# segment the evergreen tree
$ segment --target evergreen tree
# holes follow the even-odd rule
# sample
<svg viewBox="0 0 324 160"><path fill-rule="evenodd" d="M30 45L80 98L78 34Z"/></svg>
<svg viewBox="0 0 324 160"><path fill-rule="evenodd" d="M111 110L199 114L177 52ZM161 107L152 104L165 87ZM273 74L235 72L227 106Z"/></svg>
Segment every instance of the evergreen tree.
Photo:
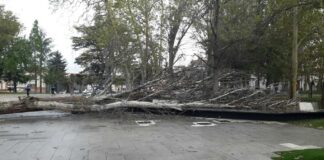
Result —
<svg viewBox="0 0 324 160"><path fill-rule="evenodd" d="M66 62L63 58L60 52L56 51L57 52L54 52L49 55L50 57L47 63L48 71L46 75L45 76L45 82L50 85L56 87L54 88L58 89L58 86L63 86L66 82L66 77L65 79L66 71Z"/></svg>
<svg viewBox="0 0 324 160"><path fill-rule="evenodd" d="M51 45L52 41L51 38L47 38L45 33L39 28L37 19L36 21L35 19L32 30L29 37L31 44L33 52L33 66L32 68L34 76L35 84L36 88L38 83L38 78L39 76L40 84L40 93L42 93L42 81L45 69L45 67L46 61L51 50Z"/></svg>

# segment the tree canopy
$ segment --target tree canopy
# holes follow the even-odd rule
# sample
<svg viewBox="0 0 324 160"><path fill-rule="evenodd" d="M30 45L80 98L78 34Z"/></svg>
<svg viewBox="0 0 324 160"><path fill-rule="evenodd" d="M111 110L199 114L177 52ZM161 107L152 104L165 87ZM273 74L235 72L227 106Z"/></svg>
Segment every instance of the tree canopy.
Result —
<svg viewBox="0 0 324 160"><path fill-rule="evenodd" d="M47 72L45 76L45 82L50 85L54 86L56 89L58 86L59 85L64 86L66 82L66 62L63 58L60 52L56 51L57 52L52 52L49 56L49 58L47 62Z"/></svg>
<svg viewBox="0 0 324 160"><path fill-rule="evenodd" d="M20 35L22 28L23 30L22 24L19 23L16 16L12 12L4 10L4 6L0 6L0 76L1 80L7 81L9 85L12 85L15 92L17 91L17 87L18 83L25 83L28 81L35 80L35 90L38 86L40 89L41 94L42 92L44 75L49 71L50 74L57 76L56 78L53 77L49 78L48 83L52 83L51 79L55 79L56 81L63 82L65 77L65 69L66 63L59 52L55 52L50 55L52 48L52 39L47 37L44 31L40 28L37 20L34 21L33 27L31 31L28 39ZM53 58L47 63L49 57ZM52 65L58 65L59 69ZM38 85L39 80L39 87Z"/></svg>
<svg viewBox="0 0 324 160"><path fill-rule="evenodd" d="M18 82L24 83L28 81L30 77L26 73L26 72L30 67L32 61L31 56L32 58L32 51L28 40L24 38L15 38L11 43L10 47L9 47L7 52L5 53L4 64L4 70L5 68L3 75L4 80L9 82L13 82L14 90L16 93L17 91L16 87Z"/></svg>
<svg viewBox="0 0 324 160"><path fill-rule="evenodd" d="M43 85L42 87L43 81L44 73L46 69L46 62L49 55L51 51L52 45L51 47L52 39L47 37L46 36L46 35L39 26L37 20L35 20L31 31L29 36L29 40L32 48L33 53L32 55L33 59L33 63L31 71L33 74L35 82L35 86L38 86L38 79L40 80L39 84L40 88L40 93L42 93Z"/></svg>
<svg viewBox="0 0 324 160"><path fill-rule="evenodd" d="M18 22L17 17L12 14L12 12L8 11L5 10L4 6L0 6L0 49L0 75L1 75L3 71L3 67L4 53L8 50L8 46L11 42L18 34L20 30L21 26L22 25Z"/></svg>

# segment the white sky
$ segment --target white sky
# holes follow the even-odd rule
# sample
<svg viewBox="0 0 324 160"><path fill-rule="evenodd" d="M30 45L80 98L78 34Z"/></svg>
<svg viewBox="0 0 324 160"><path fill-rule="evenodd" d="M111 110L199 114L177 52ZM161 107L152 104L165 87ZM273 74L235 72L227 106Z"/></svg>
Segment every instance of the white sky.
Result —
<svg viewBox="0 0 324 160"><path fill-rule="evenodd" d="M5 5L5 9L11 11L18 17L19 21L23 24L24 28L22 35L28 37L34 21L36 18L39 22L39 26L47 35L47 37L53 38L53 51L57 50L61 52L64 58L67 62L67 73L77 73L81 71L81 67L74 63L75 59L79 54L72 49L72 44L71 37L77 35L77 34L72 27L81 23L80 17L82 13L81 8L79 11L73 10L62 9L58 11L54 12L53 11L48 1L49 0L0 0L0 4ZM189 40L189 36L183 41L185 41L178 54L186 53L183 59L179 60L176 65L187 65L193 57L193 53L198 53L199 51L192 40Z"/></svg>

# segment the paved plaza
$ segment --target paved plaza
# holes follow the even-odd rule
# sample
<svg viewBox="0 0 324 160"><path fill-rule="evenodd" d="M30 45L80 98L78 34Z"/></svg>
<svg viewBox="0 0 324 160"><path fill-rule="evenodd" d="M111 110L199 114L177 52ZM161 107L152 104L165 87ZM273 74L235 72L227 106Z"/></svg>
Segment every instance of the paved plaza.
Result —
<svg viewBox="0 0 324 160"><path fill-rule="evenodd" d="M214 123L217 125L197 127L192 126L193 122L217 122L213 119L172 116L158 116L138 114L128 114L124 115L104 113L105 114L93 114L73 115L51 111L24 113L5 115L0 115L0 148L1 160L270 160L274 151L291 150L290 146L309 146L324 147L324 131L307 128L303 128L287 124L274 123L234 121L233 122L221 121L224 123ZM146 126L140 126L135 122L140 120L153 120L155 124Z"/></svg>

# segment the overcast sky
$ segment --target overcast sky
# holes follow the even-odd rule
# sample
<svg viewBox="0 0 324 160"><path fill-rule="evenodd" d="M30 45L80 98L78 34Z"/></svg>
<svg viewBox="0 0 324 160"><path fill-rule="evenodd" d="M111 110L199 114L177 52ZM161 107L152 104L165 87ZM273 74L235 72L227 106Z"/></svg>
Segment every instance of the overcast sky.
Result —
<svg viewBox="0 0 324 160"><path fill-rule="evenodd" d="M73 27L74 26L84 22L80 18L82 13L82 9L76 10L74 9L73 11L65 9L61 9L58 11L54 12L48 1L49 0L0 0L0 4L5 5L6 10L10 10L18 17L20 22L23 24L24 28L22 35L26 35L28 37L34 21L36 18L39 22L39 25L47 35L49 37L53 39L54 50L60 51L67 62L68 63L67 70L68 73L76 73L82 70L81 67L74 63L76 57L80 54L74 51L73 52L71 37L77 35ZM181 61L177 62L178 65L184 65L188 64L193 57L193 52L198 52L192 41L188 40L188 37L179 53L187 53Z"/></svg>

